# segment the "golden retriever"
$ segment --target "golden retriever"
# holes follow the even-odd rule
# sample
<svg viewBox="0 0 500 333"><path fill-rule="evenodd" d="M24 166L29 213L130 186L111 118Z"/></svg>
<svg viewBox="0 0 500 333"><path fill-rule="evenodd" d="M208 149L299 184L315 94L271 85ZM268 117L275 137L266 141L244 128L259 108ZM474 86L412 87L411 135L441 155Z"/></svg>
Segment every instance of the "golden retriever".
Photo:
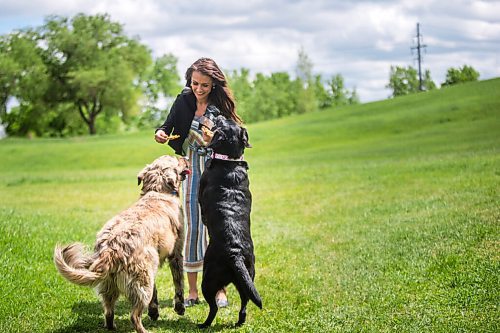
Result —
<svg viewBox="0 0 500 333"><path fill-rule="evenodd" d="M183 213L180 205L179 190L181 182L189 172L188 165L184 159L166 155L158 158L152 163L146 166L138 175L138 184L142 184L141 198L129 208L109 220L98 234L93 254L84 253L82 244L76 243L64 247L56 246L54 253L54 262L61 275L72 283L93 287L101 297L105 318L105 324L108 329L114 329L114 306L120 294L125 294L132 304L131 320L137 332L143 333L147 332L142 324L141 316L145 308L149 307L148 315L155 321L158 317L158 304L155 279L158 269L168 257L175 287L174 308L179 315L184 315L183 284L183 258L182 253L184 240Z"/></svg>

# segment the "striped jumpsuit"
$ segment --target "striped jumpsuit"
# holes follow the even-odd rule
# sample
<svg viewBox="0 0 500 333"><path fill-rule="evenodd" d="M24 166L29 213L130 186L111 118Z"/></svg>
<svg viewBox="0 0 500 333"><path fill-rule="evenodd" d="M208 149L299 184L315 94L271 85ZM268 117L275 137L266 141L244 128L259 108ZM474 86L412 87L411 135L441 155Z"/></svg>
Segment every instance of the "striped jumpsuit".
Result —
<svg viewBox="0 0 500 333"><path fill-rule="evenodd" d="M198 202L198 193L200 178L205 168L205 164L209 155L203 139L201 130L198 129L199 121L199 117L194 117L187 139L184 143L186 156L189 160L191 175L182 183L182 198L184 210L184 224L186 237L184 251L184 270L187 272L201 272L203 269L203 260L206 249L208 245L208 233L206 228L201 219L201 213L200 206ZM204 116L212 120L221 112L216 107L209 105Z"/></svg>

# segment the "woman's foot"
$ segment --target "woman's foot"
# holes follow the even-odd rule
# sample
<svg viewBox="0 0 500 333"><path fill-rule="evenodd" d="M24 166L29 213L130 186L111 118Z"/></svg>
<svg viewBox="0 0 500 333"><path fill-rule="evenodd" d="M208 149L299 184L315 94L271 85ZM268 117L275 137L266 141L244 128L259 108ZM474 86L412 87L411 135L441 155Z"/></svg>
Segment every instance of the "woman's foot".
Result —
<svg viewBox="0 0 500 333"><path fill-rule="evenodd" d="M227 299L217 299L216 301L218 308L223 308L229 306L229 303Z"/></svg>
<svg viewBox="0 0 500 333"><path fill-rule="evenodd" d="M185 307L190 307L201 303L200 302L198 295L198 290L195 288L190 288L189 293L187 298L186 298L184 303Z"/></svg>
<svg viewBox="0 0 500 333"><path fill-rule="evenodd" d="M199 298L197 297L195 298L187 298L184 303L185 307L191 307L200 303Z"/></svg>
<svg viewBox="0 0 500 333"><path fill-rule="evenodd" d="M196 305L200 303L198 296L197 281L197 272L187 272L187 277L189 288L189 293L187 298L186 298L184 303L185 307L190 307Z"/></svg>
<svg viewBox="0 0 500 333"><path fill-rule="evenodd" d="M227 299L226 291L227 290L223 289L219 291L216 297L216 303L219 309L220 308L221 308L229 306L229 303Z"/></svg>

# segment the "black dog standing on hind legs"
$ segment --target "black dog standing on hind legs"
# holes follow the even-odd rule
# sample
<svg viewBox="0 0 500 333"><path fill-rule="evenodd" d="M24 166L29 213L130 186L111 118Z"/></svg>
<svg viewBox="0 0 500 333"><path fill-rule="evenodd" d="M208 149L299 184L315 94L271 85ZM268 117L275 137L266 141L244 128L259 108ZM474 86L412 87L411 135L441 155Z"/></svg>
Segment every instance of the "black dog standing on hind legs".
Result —
<svg viewBox="0 0 500 333"><path fill-rule="evenodd" d="M237 326L242 325L246 319L246 306L250 299L262 310L262 302L253 282L255 275L253 245L250 229L251 195L249 188L249 181L247 173L248 165L243 159L244 148L250 148L247 131L232 121L220 116L216 120L216 127L209 147L213 149L212 158L207 165L200 180L199 201L201 208L202 221L207 227L209 235L209 244L204 257L203 277L201 286L204 297L210 307L210 312L205 322L198 327L203 328L210 326L216 315L218 310L216 299L217 292L230 283L234 284L239 293L241 300L241 307Z"/></svg>

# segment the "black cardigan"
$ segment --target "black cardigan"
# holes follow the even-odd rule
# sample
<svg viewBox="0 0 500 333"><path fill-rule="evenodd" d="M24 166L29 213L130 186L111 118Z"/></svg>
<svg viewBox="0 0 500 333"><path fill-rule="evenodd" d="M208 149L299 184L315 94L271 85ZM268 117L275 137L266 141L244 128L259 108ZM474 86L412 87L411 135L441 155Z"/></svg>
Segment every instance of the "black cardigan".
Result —
<svg viewBox="0 0 500 333"><path fill-rule="evenodd" d="M184 155L182 148L184 142L188 135L196 110L196 98L189 87L186 87L176 98L171 108L168 116L166 120L155 132L161 129L168 135L170 135L173 127L173 135L180 135L178 139L169 140L168 145L173 148L176 154L180 155Z"/></svg>

